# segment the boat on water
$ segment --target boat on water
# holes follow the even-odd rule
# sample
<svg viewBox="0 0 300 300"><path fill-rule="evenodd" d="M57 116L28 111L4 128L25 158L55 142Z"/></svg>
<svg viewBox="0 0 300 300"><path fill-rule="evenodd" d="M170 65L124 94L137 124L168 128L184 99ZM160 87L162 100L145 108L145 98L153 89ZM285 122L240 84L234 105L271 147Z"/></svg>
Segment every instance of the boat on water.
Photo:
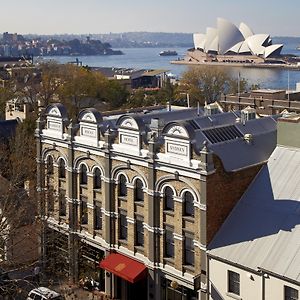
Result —
<svg viewBox="0 0 300 300"><path fill-rule="evenodd" d="M177 56L178 54L176 51L172 50L166 50L162 51L158 54L161 56Z"/></svg>
<svg viewBox="0 0 300 300"><path fill-rule="evenodd" d="M295 49L300 51L300 46L296 47L297 48Z"/></svg>

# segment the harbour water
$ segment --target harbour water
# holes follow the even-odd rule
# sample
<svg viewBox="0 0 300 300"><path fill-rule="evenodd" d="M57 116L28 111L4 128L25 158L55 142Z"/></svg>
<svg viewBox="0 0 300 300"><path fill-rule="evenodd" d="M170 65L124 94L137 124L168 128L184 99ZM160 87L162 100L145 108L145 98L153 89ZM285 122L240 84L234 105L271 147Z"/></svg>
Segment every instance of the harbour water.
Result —
<svg viewBox="0 0 300 300"><path fill-rule="evenodd" d="M132 48L120 49L125 55L99 56L79 56L78 59L85 65L93 67L118 67L142 69L164 69L177 76L180 77L184 71L186 71L188 67L184 65L178 65L170 64L170 61L184 56L187 49L183 48L174 47L168 50L174 50L178 53L178 56L159 56L159 52L169 49L163 48ZM282 69L260 69L228 67L228 71L233 77L237 77L240 72L241 77L247 79L250 84L258 84L261 88L282 89L287 89L289 84L290 89L295 89L296 83L300 81L300 71L289 71ZM61 56L55 57L48 57L44 59L52 59L62 63L74 61L77 57ZM296 51L296 44L285 45L283 53L297 54L300 55L300 51Z"/></svg>

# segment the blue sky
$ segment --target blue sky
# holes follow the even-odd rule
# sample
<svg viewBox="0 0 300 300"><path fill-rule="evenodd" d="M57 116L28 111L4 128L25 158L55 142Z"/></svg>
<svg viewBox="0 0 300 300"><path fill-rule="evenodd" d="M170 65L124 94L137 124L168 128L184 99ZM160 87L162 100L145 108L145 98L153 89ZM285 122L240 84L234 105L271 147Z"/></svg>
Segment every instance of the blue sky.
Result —
<svg viewBox="0 0 300 300"><path fill-rule="evenodd" d="M300 36L300 22L299 18L300 0L222 0L207 1L199 0L98 0L8 0L1 4L0 32L9 31L9 32L49 34L58 33L101 33L135 31L187 32L204 32L207 26L215 26L217 17L224 17L237 24L243 21L249 25L255 33L268 33L272 35Z"/></svg>

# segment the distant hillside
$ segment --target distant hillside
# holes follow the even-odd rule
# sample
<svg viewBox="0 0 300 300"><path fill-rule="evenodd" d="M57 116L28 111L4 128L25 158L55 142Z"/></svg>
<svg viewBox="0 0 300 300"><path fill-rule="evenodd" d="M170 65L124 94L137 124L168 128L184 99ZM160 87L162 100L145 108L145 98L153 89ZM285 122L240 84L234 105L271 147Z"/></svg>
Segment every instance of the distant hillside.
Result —
<svg viewBox="0 0 300 300"><path fill-rule="evenodd" d="M87 36L89 36L94 39L98 39L104 43L108 43L114 48L139 47L172 47L176 46L181 47L186 47L188 48L193 46L193 37L192 33L174 33L152 32L127 32L123 33L96 34L86 34L76 35L72 34L54 35L24 35L24 37L29 38L54 39L68 41L76 38L81 40L85 40Z"/></svg>
<svg viewBox="0 0 300 300"><path fill-rule="evenodd" d="M145 47L174 46L191 47L193 44L193 38L192 34L186 33L173 33L151 32L127 32L125 33L116 34L110 33L112 34L99 35L99 38L104 41L109 42L114 47L119 47L123 46L134 47L138 46Z"/></svg>

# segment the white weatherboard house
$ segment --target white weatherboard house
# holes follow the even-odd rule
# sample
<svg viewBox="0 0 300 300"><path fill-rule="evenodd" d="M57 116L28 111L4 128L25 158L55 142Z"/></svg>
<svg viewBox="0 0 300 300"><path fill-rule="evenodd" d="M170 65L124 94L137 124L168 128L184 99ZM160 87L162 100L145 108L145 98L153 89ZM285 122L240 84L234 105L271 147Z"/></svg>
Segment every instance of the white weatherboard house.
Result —
<svg viewBox="0 0 300 300"><path fill-rule="evenodd" d="M255 299L274 300L295 300L300 299L300 148L296 146L299 140L292 145L286 146L278 145L271 156L267 165L264 166L227 219L209 246L208 255L209 285L209 299L219 300L224 299L236 299L251 300Z"/></svg>

